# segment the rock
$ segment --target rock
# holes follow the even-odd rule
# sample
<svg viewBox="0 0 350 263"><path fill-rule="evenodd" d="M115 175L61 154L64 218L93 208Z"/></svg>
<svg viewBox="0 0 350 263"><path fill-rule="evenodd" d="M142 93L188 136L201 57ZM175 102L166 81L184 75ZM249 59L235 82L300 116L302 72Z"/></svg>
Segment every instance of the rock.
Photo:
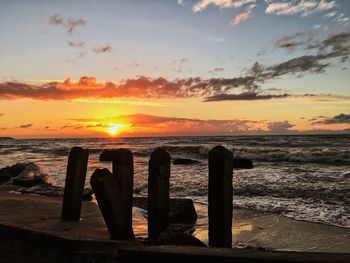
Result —
<svg viewBox="0 0 350 263"><path fill-rule="evenodd" d="M24 194L35 194L44 196L57 197L62 197L63 195L64 189L61 187L57 186L53 186L49 184L43 183L45 184L34 185L36 186L20 188L18 191Z"/></svg>
<svg viewBox="0 0 350 263"><path fill-rule="evenodd" d="M180 199L170 199L169 222L174 223L180 223L193 224L196 222L197 218L197 214L192 200L190 199L182 199L178 198Z"/></svg>
<svg viewBox="0 0 350 263"><path fill-rule="evenodd" d="M36 185L45 183L44 179L45 175L41 173L40 169L37 165L33 163L29 163L21 173L12 180L13 184L18 185L24 187L30 187Z"/></svg>
<svg viewBox="0 0 350 263"><path fill-rule="evenodd" d="M3 183L10 180L13 176L12 176L10 171L10 167L3 167L5 168L1 168L0 171L0 183Z"/></svg>
<svg viewBox="0 0 350 263"><path fill-rule="evenodd" d="M14 178L13 180L13 184L24 187L31 187L39 184L43 184L44 182L41 177L35 177L31 178Z"/></svg>
<svg viewBox="0 0 350 263"><path fill-rule="evenodd" d="M91 201L94 199L92 198L93 192L91 188L85 188L83 191L82 197L82 201Z"/></svg>
<svg viewBox="0 0 350 263"><path fill-rule="evenodd" d="M16 177L22 172L26 169L25 168L31 163L18 163L11 166L3 167L5 168L0 169L0 183L2 183L10 180L11 178Z"/></svg>
<svg viewBox="0 0 350 263"><path fill-rule="evenodd" d="M168 232L162 232L156 242L157 245L174 245L189 246L206 247L206 245L201 241L195 237L184 233L170 232L166 231Z"/></svg>
<svg viewBox="0 0 350 263"><path fill-rule="evenodd" d="M253 164L252 160L245 158L241 158L237 157L239 158L234 158L233 161L233 167L237 169L237 168L240 169L238 168L245 169L252 169L254 167Z"/></svg>
<svg viewBox="0 0 350 263"><path fill-rule="evenodd" d="M25 194L35 194L43 196L56 197L63 197L64 192L64 188L59 186L54 186L50 184L44 183L42 184L37 185L30 187L24 187L17 190L17 191L22 193ZM82 201L92 201L92 191L90 188L86 188L83 192Z"/></svg>
<svg viewBox="0 0 350 263"><path fill-rule="evenodd" d="M175 223L188 224L192 225L196 222L197 218L197 214L192 200L190 199L171 198L170 201L169 218L169 222L171 223ZM147 202L147 197L135 197L134 196L133 205L142 209L147 210L148 207Z"/></svg>
<svg viewBox="0 0 350 263"><path fill-rule="evenodd" d="M186 165L197 164L201 162L199 161L190 159L182 158L176 158L175 160L174 158L173 164L176 165Z"/></svg>

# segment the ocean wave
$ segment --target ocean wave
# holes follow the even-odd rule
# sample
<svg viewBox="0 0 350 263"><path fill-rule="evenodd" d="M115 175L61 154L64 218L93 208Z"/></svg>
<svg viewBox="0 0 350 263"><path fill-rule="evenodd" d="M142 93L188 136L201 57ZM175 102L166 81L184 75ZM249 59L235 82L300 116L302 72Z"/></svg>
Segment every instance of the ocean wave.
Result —
<svg viewBox="0 0 350 263"><path fill-rule="evenodd" d="M337 165L346 165L350 164L350 148L339 148L333 147L323 148L319 147L307 148L285 148L263 147L234 147L227 145L223 145L233 151L235 157L239 157L248 158L254 161L265 162L280 162L303 163L315 163ZM215 146L197 145L190 145L180 146L168 145L163 147L173 155L176 156L186 156L194 158L200 158L202 159L207 158L209 151ZM136 155L143 156L149 155L153 149L145 149L141 151L135 152Z"/></svg>
<svg viewBox="0 0 350 263"><path fill-rule="evenodd" d="M299 186L301 185L291 186L287 185L283 186L279 185L274 186L270 186L254 183L256 184L250 184L243 187L234 187L234 194L242 196L267 196L293 199L294 198L300 198L318 200L322 201L326 203L342 202L346 203L350 203L350 186L339 188L341 187L335 188L319 187L319 185L311 186Z"/></svg>
<svg viewBox="0 0 350 263"><path fill-rule="evenodd" d="M350 215L347 207L342 204L326 204L322 202L315 202L312 198L312 200L296 198L292 199L287 198L265 197L258 197L234 196L233 204L235 208L246 209L252 209L262 211L278 213L287 217L299 220L324 224L347 228L350 228Z"/></svg>

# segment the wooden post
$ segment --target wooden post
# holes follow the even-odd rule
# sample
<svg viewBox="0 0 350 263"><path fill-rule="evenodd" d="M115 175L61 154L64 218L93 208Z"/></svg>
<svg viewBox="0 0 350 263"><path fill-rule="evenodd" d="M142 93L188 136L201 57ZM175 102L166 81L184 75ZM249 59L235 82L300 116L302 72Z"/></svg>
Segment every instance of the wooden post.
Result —
<svg viewBox="0 0 350 263"><path fill-rule="evenodd" d="M81 211L82 202L82 198L87 169L89 152L85 149L78 147L73 147L70 152L68 160L66 178L65 184L63 201L61 218L64 220L70 220L75 221L79 220Z"/></svg>
<svg viewBox="0 0 350 263"><path fill-rule="evenodd" d="M122 201L122 193L120 185L119 186L114 176L108 169L104 168L105 169L96 169L91 178L90 183L94 193L105 222L109 232L112 239L120 240L133 238L134 236L133 232L125 212L125 205Z"/></svg>
<svg viewBox="0 0 350 263"><path fill-rule="evenodd" d="M119 212L124 219L120 221L124 224L123 226L129 237L133 236L132 221L133 194L133 176L134 172L133 161L133 155L130 150L124 149L119 149L115 150L106 150L102 152L99 159L104 162L111 161L112 163L113 175L116 182L120 191L118 198L118 203L120 208Z"/></svg>
<svg viewBox="0 0 350 263"><path fill-rule="evenodd" d="M149 162L148 190L148 230L149 238L152 240L156 239L159 235L159 234L167 229L169 221L169 207L170 197L169 190L170 168L170 156L168 152L163 148L156 148L152 153Z"/></svg>
<svg viewBox="0 0 350 263"><path fill-rule="evenodd" d="M232 181L233 165L233 153L222 146L216 146L209 153L209 158L208 162L209 168L208 197L209 233L209 246L214 247L232 247L232 233L233 191Z"/></svg>

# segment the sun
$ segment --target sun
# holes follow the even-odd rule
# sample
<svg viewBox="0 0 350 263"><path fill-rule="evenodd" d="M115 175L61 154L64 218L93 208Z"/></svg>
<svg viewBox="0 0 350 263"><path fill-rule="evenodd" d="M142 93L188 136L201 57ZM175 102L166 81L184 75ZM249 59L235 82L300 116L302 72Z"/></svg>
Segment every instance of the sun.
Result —
<svg viewBox="0 0 350 263"><path fill-rule="evenodd" d="M115 136L121 132L126 126L125 124L111 123L111 122L107 124L108 128L106 129L107 133L111 135L111 136Z"/></svg>

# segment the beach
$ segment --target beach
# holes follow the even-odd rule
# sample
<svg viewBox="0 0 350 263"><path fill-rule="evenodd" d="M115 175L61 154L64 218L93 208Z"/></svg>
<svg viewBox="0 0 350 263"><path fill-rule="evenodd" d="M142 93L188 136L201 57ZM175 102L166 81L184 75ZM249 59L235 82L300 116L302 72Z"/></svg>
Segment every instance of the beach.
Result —
<svg viewBox="0 0 350 263"><path fill-rule="evenodd" d="M348 253L350 249L350 229L294 220L274 213L261 212L255 210L235 209L233 219L233 248L243 248L278 251L320 252L335 253ZM83 201L81 220L77 222L69 222L60 220L61 214L62 198L56 197L46 197L35 195L24 195L12 191L11 187L0 187L0 225L15 227L32 231L44 233L59 237L78 240L109 241L109 235L98 206L95 201ZM130 245L137 246L147 244L147 221L144 210L134 207L133 214L133 227L136 240L118 243L120 245ZM206 205L194 203L198 216L193 235L207 244L207 224Z"/></svg>

